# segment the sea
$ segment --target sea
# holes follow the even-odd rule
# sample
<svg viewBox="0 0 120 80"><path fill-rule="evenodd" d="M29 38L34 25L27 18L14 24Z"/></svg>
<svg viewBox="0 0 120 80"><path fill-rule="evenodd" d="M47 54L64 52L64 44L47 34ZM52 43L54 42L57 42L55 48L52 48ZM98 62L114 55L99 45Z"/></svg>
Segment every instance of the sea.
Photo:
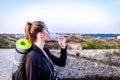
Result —
<svg viewBox="0 0 120 80"><path fill-rule="evenodd" d="M50 33L50 37L55 38L62 34L63 36L63 34L69 36L67 35L80 36L86 37L85 36L93 37L106 38L117 38L117 36L120 36L120 34L118 32L117 34L111 33L99 33L95 34L91 33L92 34L88 33L90 34L85 33L87 34L74 33ZM22 33L18 34L9 34L15 37L24 38L24 34L20 34Z"/></svg>

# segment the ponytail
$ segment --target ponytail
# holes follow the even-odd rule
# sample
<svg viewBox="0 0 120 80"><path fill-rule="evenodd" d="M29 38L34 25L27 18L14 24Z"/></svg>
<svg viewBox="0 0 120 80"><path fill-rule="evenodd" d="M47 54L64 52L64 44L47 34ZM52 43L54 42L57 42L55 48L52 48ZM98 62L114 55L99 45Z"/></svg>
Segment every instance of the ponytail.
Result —
<svg viewBox="0 0 120 80"><path fill-rule="evenodd" d="M33 23L27 22L25 26L25 38L30 41L32 42L31 36L30 35L30 31L32 24Z"/></svg>

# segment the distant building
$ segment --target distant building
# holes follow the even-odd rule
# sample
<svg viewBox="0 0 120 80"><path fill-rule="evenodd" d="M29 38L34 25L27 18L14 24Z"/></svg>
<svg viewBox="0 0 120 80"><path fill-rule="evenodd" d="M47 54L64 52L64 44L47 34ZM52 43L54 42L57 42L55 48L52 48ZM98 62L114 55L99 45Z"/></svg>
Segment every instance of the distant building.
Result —
<svg viewBox="0 0 120 80"><path fill-rule="evenodd" d="M120 39L120 36L117 36L117 39Z"/></svg>

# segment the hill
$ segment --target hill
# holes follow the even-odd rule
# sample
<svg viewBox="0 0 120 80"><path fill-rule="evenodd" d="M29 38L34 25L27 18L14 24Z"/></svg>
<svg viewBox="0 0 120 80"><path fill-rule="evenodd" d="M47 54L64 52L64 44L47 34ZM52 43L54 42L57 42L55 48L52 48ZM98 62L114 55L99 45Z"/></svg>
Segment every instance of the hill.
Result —
<svg viewBox="0 0 120 80"><path fill-rule="evenodd" d="M12 36L8 34L0 34L0 48L14 48L15 46L15 42L18 38Z"/></svg>
<svg viewBox="0 0 120 80"><path fill-rule="evenodd" d="M67 40L66 41L68 48L69 49L81 50L84 49L120 49L120 39L112 38L100 38L96 37L82 36L72 35L68 35L66 36L65 36ZM18 38L19 40L19 37L15 37L9 34L0 34L0 48L15 48L15 43ZM45 47L46 46L50 49L59 49L59 46L57 41L55 40L48 40L50 41L46 41Z"/></svg>

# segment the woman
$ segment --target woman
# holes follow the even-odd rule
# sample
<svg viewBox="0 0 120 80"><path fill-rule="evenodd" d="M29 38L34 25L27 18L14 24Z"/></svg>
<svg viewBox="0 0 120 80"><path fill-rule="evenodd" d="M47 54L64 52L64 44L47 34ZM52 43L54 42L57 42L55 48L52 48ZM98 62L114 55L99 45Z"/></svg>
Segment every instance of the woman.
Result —
<svg viewBox="0 0 120 80"><path fill-rule="evenodd" d="M62 67L65 66L67 55L65 40L65 38L63 37L58 40L58 43L61 48L61 52L59 53L61 53L60 58L57 57L50 53L49 49L48 49L44 47L45 43L45 41L50 39L49 32L47 27L43 22L39 21L35 21L31 23L28 22L25 27L25 35L26 39L32 42L32 47L31 51L27 54L25 62L25 68L27 79L28 80L55 80L54 77L54 68L53 64L57 65ZM38 65L39 63L39 67Z"/></svg>

